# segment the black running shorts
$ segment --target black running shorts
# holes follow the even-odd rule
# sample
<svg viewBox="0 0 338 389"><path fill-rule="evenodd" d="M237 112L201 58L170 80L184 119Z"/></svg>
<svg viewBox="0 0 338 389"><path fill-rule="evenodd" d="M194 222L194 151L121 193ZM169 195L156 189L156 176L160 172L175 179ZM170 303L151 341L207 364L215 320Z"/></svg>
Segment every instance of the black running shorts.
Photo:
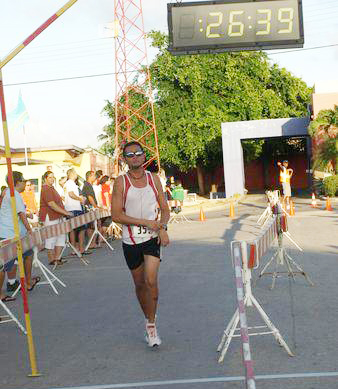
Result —
<svg viewBox="0 0 338 389"><path fill-rule="evenodd" d="M156 237L145 242L134 245L124 244L126 243L122 243L124 255L129 269L133 270L139 267L144 261L144 255L148 255L156 257L160 259L161 255L160 254L160 244L157 242L158 238Z"/></svg>

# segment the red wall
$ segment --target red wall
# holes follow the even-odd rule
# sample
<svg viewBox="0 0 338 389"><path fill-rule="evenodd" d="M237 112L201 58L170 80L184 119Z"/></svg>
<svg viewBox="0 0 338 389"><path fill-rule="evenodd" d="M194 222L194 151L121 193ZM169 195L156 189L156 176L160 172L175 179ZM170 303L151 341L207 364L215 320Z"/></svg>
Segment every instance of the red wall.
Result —
<svg viewBox="0 0 338 389"><path fill-rule="evenodd" d="M264 168L263 161L260 159L245 164L245 186L248 191L261 190L269 188L275 188L279 186L279 169L275 160L269 161L266 174L264 180ZM293 169L293 175L291 181L291 187L295 189L306 189L308 186L306 169L307 171L307 163L306 156L302 154L297 154L289 157L289 167Z"/></svg>
<svg viewBox="0 0 338 389"><path fill-rule="evenodd" d="M249 191L262 191L279 187L279 169L277 166L277 160L272 160L267 162L267 171L264 178L264 169L262 160L258 159L245 164L245 188ZM307 162L305 154L296 154L288 157L289 165L294 171L291 181L291 187L294 189L306 189L308 186L306 168L307 170ZM174 169L166 171L167 177L174 176L176 180L180 180L184 188L190 191L198 192L198 185L196 169L193 169L187 173L183 173L177 170ZM211 171L204 171L204 175L206 194L208 194L211 190L211 185L215 184L218 186L217 191L222 192L224 191L224 170L222 165Z"/></svg>

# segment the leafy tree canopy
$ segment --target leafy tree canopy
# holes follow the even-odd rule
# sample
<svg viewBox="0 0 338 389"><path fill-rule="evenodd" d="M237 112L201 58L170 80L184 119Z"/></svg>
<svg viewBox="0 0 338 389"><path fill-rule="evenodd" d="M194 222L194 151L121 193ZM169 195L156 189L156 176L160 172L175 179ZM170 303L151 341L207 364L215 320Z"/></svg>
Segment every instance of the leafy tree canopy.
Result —
<svg viewBox="0 0 338 389"><path fill-rule="evenodd" d="M286 70L270 64L266 54L262 52L236 52L217 54L182 56L173 56L167 51L168 43L167 35L153 30L149 35L152 47L158 48L158 53L150 68L155 96L155 110L161 158L164 163L175 165L182 170L187 170L197 166L212 166L220 163L222 159L221 138L221 122L240 121L274 118L307 116L307 105L310 100L311 90L302 80L293 76ZM262 142L246 141L249 155L257 157L262 149ZM113 119L113 105L108 102L105 108L106 113ZM107 136L112 136L114 123L105 130Z"/></svg>

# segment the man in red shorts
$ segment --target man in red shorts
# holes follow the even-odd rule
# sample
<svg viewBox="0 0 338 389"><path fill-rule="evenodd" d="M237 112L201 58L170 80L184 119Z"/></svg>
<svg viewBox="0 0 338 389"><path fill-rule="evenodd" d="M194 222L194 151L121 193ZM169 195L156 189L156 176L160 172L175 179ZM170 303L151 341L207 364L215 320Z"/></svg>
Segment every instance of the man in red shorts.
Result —
<svg viewBox="0 0 338 389"><path fill-rule="evenodd" d="M170 243L167 231L167 225L170 215L169 209L164 196L161 183L157 175L144 170L145 156L144 150L138 142L133 141L126 144L123 148L123 156L129 168L127 173L118 177L115 181L112 198L112 218L114 222L123 224L123 247L124 255L134 281L137 298L146 319L146 339L150 347L159 346L161 342L155 323L158 299L158 272L161 259L161 246L166 246ZM160 207L160 216L158 210Z"/></svg>

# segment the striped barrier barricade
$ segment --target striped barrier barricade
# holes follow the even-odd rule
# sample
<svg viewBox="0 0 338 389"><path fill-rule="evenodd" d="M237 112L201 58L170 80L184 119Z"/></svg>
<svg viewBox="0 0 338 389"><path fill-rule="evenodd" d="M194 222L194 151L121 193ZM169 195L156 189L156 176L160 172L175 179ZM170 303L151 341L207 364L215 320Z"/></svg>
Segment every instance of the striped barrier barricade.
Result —
<svg viewBox="0 0 338 389"><path fill-rule="evenodd" d="M24 334L27 335L27 333L24 327L17 318L1 299L0 300L0 307L4 310L6 314L4 315L0 315L0 324L8 323L13 321ZM0 245L0 249L5 248L4 253L6 253L6 256L11 256L12 250L14 253L13 244L15 248L15 253L16 251L16 243L15 239L8 239L6 240L1 241ZM3 271L5 264L7 261L4 260L4 256L2 252L0 258L0 271ZM8 245L5 247L1 247L4 245Z"/></svg>
<svg viewBox="0 0 338 389"><path fill-rule="evenodd" d="M86 252L92 243L92 242L97 236L101 238L106 244L111 251L114 251L114 249L100 231L98 227L98 220L104 217L110 216L110 214L108 210L102 209L97 209L93 211L93 212L95 216L94 223L94 229L93 233L88 242L85 248Z"/></svg>
<svg viewBox="0 0 338 389"><path fill-rule="evenodd" d="M234 322L239 319L240 329L240 333L242 344L242 352L244 368L245 368L246 384L247 389L256 389L255 380L253 366L253 362L251 356L249 337L249 330L247 322L246 312L245 307L245 297L243 280L242 269L246 268L245 260L243 260L241 242L236 242L233 246L232 255L235 271L236 289L237 303L238 307L237 314L232 327L233 335L238 323Z"/></svg>
<svg viewBox="0 0 338 389"><path fill-rule="evenodd" d="M111 222L108 228L107 227L107 232L108 236L114 236L120 238L122 238L122 227L113 221L111 221ZM106 217L111 216L111 212L109 210L105 209L99 211L102 213L102 217Z"/></svg>
<svg viewBox="0 0 338 389"><path fill-rule="evenodd" d="M278 243L277 250L264 266L259 275L256 282L264 275L272 275L272 280L271 289L273 289L278 275L285 274L295 280L295 275L302 274L312 287L314 284L307 274L295 260L288 254L283 246L283 239L285 235L300 251L303 251L296 242L292 239L288 229L287 215L283 210L280 204L278 202L274 209L275 213L274 217L276 221L275 224L273 241L277 236ZM264 229L258 238L253 243L257 250L257 254L258 258L262 258L265 254L271 245L272 231L269 232L269 224L268 228ZM273 262L276 262L275 270L271 272L266 271ZM285 267L287 270L279 270L280 267Z"/></svg>
<svg viewBox="0 0 338 389"><path fill-rule="evenodd" d="M12 312L0 298L0 307L5 311L6 315L0 315L0 324L8 323L13 321L24 334L27 335L27 332L23 325L20 322Z"/></svg>
<svg viewBox="0 0 338 389"><path fill-rule="evenodd" d="M44 248L44 241L41 235L41 231L45 230L43 234L47 237L54 236L60 234L64 234L67 229L60 224L59 227L51 229L47 228L41 228L43 229L35 228L32 233L33 239L33 260L32 267L39 268L41 272L45 279L45 281L40 281L38 284L39 286L44 285L48 285L51 287L55 294L59 294L53 282L58 282L61 286L66 287L66 285L50 270L39 260L38 255L39 251ZM21 284L12 295L14 298L21 288ZM57 225L49 227L55 227L59 225Z"/></svg>
<svg viewBox="0 0 338 389"><path fill-rule="evenodd" d="M49 269L40 261L38 256L39 250L38 246L34 246L33 249L34 256L33 257L33 266L39 268L40 268L41 271L45 279L45 281L40 281L38 285L48 285L51 287L55 294L59 294L54 284L56 282L63 287L66 288L66 284Z"/></svg>
<svg viewBox="0 0 338 389"><path fill-rule="evenodd" d="M223 362L226 354L231 342L232 338L241 337L243 350L243 355L246 372L247 388L255 387L254 382L249 340L249 336L263 335L272 334L280 346L282 346L290 356L294 356L290 349L277 328L272 322L252 293L251 280L252 276L251 272L253 268L258 266L262 257L267 251L278 235L277 232L277 218L274 216L268 223L265 228L254 242L238 241L231 242L231 251L232 261L235 268L237 297L238 307L224 331L219 345L216 351L220 352L219 363ZM265 324L266 325L249 327L247 325L245 311L246 307L254 307ZM249 249L249 259L248 256L248 247ZM240 326L237 327L239 322Z"/></svg>
<svg viewBox="0 0 338 389"><path fill-rule="evenodd" d="M264 228L272 216L275 212L276 207L280 207L279 208L285 216L290 216L282 205L280 201L280 193L279 189L274 191L267 191L265 192L267 199L268 204L266 208L257 221L257 225L258 224L263 228Z"/></svg>
<svg viewBox="0 0 338 389"><path fill-rule="evenodd" d="M84 214L65 220L58 224L39 228L39 229L20 238L20 239L24 252L35 247L42 247L45 240L52 237L62 234L67 234L73 230L84 225L110 215L109 210L92 210ZM0 242L0 255L2 266L7 262L17 257L17 239L8 239Z"/></svg>

